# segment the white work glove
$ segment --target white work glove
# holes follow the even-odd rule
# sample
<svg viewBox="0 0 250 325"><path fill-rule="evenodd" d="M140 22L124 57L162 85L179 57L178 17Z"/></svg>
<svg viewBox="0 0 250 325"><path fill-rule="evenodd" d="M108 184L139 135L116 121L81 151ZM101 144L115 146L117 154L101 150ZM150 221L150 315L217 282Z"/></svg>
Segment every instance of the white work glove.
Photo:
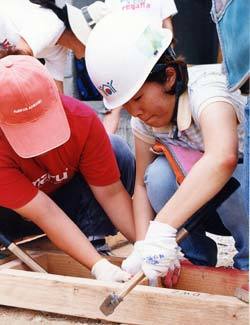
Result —
<svg viewBox="0 0 250 325"><path fill-rule="evenodd" d="M141 256L143 260L142 265L142 270L151 283L156 283L158 277L162 277L167 276L166 285L170 287L177 282L179 274L180 266L180 260L183 256L180 250L180 248L176 242L176 236L177 230L167 224L156 221L151 221L144 241L138 242L137 247L137 251Z"/></svg>
<svg viewBox="0 0 250 325"><path fill-rule="evenodd" d="M96 1L87 7L86 8L92 20L92 24L95 24L112 11L111 10L104 2L98 1ZM91 24L90 22L90 26L91 28Z"/></svg>
<svg viewBox="0 0 250 325"><path fill-rule="evenodd" d="M136 241L138 242L135 242L134 247L132 252L122 263L121 268L125 271L131 274L131 275L135 275L137 273L141 270L141 266L143 261L141 254L138 252L137 247L139 244L140 246L140 241Z"/></svg>
<svg viewBox="0 0 250 325"><path fill-rule="evenodd" d="M131 277L131 275L124 271L119 267L111 263L107 260L106 259L102 259L95 263L91 270L91 274L98 280L107 281L120 282L124 282L128 281Z"/></svg>

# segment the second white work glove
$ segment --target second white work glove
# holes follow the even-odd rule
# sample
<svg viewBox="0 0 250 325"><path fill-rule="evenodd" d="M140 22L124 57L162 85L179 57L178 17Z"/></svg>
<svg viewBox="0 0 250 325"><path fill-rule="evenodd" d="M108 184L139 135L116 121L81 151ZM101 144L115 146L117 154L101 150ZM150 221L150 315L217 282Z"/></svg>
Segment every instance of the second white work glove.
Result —
<svg viewBox="0 0 250 325"><path fill-rule="evenodd" d="M142 270L146 276L147 276L151 283L156 281L158 277L162 277L166 276L169 272L173 274L175 270L180 270L180 260L183 256L181 250L176 241L176 236L177 230L167 224L156 221L151 221L144 241L138 242L137 249L143 260L142 265Z"/></svg>
<svg viewBox="0 0 250 325"><path fill-rule="evenodd" d="M102 259L95 263L91 270L91 274L98 280L107 281L120 282L124 282L128 281L131 277L131 275L124 271L119 267L111 263L107 260L106 259Z"/></svg>
<svg viewBox="0 0 250 325"><path fill-rule="evenodd" d="M132 275L134 275L141 270L141 268L143 260L141 255L138 251L137 247L140 245L140 241L136 241L138 242L135 242L133 250L131 254L123 261L121 266L123 270L131 274Z"/></svg>

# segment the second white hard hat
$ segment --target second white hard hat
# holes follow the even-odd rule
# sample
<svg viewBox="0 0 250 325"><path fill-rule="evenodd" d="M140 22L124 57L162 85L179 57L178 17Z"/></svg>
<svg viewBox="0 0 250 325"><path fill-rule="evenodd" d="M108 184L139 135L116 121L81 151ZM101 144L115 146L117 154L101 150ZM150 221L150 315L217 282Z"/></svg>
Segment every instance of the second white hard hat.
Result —
<svg viewBox="0 0 250 325"><path fill-rule="evenodd" d="M70 4L66 3L68 15L69 23L72 31L81 43L85 45L93 26L106 15L111 12L110 8L104 3L100 1L96 1L88 6L80 9Z"/></svg>
<svg viewBox="0 0 250 325"><path fill-rule="evenodd" d="M168 48L172 40L172 32L168 29L162 28L158 28L150 24L149 20L139 14L127 12L116 12L108 15L99 22L92 31L88 39L86 46L85 57L87 69L90 77L96 87L103 96L104 105L109 109L112 109L121 106L131 99L134 95L142 86L153 67L166 49Z"/></svg>

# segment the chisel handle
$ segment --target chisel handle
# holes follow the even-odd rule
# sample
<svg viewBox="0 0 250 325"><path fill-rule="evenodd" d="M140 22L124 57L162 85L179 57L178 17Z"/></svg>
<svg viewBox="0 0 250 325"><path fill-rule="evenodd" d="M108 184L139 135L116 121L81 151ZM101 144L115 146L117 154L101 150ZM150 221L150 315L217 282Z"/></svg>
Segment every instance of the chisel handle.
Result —
<svg viewBox="0 0 250 325"><path fill-rule="evenodd" d="M122 291L118 294L118 298L120 301L124 299L124 298L139 282L145 278L144 272L140 271L132 277L129 281L124 284L124 287Z"/></svg>
<svg viewBox="0 0 250 325"><path fill-rule="evenodd" d="M2 233L0 233L0 243L10 251L17 257L32 270L36 272L47 273L45 269L44 269L29 255L21 249L7 237Z"/></svg>

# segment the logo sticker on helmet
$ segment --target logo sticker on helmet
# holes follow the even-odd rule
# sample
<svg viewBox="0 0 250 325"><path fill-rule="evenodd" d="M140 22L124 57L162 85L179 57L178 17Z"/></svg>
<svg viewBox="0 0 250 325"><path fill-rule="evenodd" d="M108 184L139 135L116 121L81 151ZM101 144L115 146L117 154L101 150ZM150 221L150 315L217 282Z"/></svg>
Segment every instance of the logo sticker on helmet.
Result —
<svg viewBox="0 0 250 325"><path fill-rule="evenodd" d="M148 26L140 36L138 40L137 41L137 48L145 55L150 58L151 57L156 56L161 48L163 47L165 38L163 33L162 33L158 30L153 29L151 26Z"/></svg>
<svg viewBox="0 0 250 325"><path fill-rule="evenodd" d="M109 96L113 94L114 93L116 93L116 90L113 85L113 80L110 80L112 81L105 83L107 84L103 84L100 86L98 88L104 96Z"/></svg>

